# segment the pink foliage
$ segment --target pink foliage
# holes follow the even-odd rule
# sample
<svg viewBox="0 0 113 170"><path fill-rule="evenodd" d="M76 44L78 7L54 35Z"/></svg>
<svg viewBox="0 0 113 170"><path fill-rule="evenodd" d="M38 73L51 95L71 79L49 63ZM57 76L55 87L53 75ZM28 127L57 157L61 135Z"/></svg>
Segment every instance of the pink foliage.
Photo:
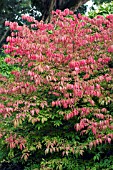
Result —
<svg viewBox="0 0 113 170"><path fill-rule="evenodd" d="M37 91L41 88L48 89L48 95L53 94L57 99L52 101L48 107L48 101L41 99L40 107L43 109L47 107L52 109L57 107L65 109L63 115L65 120L75 119L75 125L74 127L77 132L79 131L83 134L91 131L95 139L88 144L89 148L100 144L104 141L110 143L113 138L112 130L113 117L109 113L106 108L101 105L103 101L107 103L111 102L111 96L109 96L109 91L105 90L101 83L105 82L110 85L113 75L113 70L108 67L108 64L111 59L111 55L113 51L113 37L111 34L113 31L113 15L110 15L105 18L99 17L92 19L79 15L79 18L67 9L63 13L59 10L53 12L53 17L51 23L47 24L43 23L43 21L39 22L32 17L24 15L22 19L32 22L31 26L17 26L19 24L6 21L5 25L10 27L12 33L10 37L7 37L8 44L4 46L5 52L10 54L12 56L5 59L5 63L12 64L18 63L22 67L22 71L11 71L15 78L14 82L9 82L6 87L2 86L0 88L0 94L22 96L23 94L31 96L36 100L37 96L41 96ZM0 112L4 117L11 116L14 111L18 111L18 115L16 117L16 124L18 124L17 120L21 118L24 120L28 113L31 115L30 120L34 123L41 120L36 118L35 115L40 115L40 111L34 103L27 101L14 99L17 101L8 101L11 102L9 106L5 106L3 101L0 104ZM16 139L16 136L11 136L6 139L12 149L19 144L21 150L25 147L25 142L23 138ZM19 108L19 102L24 104L24 108ZM67 15L71 15L73 19L66 17ZM109 134L104 130L109 128ZM100 101L100 108L98 108L98 104ZM105 68L108 73L104 73ZM31 105L34 109L29 109ZM104 23L106 27L102 27ZM102 70L103 74L99 74ZM87 116L92 115L90 118ZM13 32L15 30L18 32Z"/></svg>

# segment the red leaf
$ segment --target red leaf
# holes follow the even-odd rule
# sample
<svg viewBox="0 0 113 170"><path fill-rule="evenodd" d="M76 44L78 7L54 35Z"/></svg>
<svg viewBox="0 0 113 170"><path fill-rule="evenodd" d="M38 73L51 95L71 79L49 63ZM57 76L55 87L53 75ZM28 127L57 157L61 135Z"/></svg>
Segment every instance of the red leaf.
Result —
<svg viewBox="0 0 113 170"><path fill-rule="evenodd" d="M110 144L111 142L111 138L107 138L108 143Z"/></svg>
<svg viewBox="0 0 113 170"><path fill-rule="evenodd" d="M96 128L92 127L92 131L95 136L96 134Z"/></svg>

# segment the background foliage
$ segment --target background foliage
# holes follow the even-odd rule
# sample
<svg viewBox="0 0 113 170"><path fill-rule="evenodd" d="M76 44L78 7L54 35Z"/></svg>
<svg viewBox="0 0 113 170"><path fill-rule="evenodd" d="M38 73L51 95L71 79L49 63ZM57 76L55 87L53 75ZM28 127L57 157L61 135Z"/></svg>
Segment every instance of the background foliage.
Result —
<svg viewBox="0 0 113 170"><path fill-rule="evenodd" d="M108 3L113 1L109 0L93 0L94 4L99 5L101 5L103 3Z"/></svg>
<svg viewBox="0 0 113 170"><path fill-rule="evenodd" d="M109 3L104 3L98 6L99 7L95 10L91 10L88 14L89 17L93 18L97 16L97 15L101 15L105 17L107 16L105 15L112 14L113 14L113 1Z"/></svg>

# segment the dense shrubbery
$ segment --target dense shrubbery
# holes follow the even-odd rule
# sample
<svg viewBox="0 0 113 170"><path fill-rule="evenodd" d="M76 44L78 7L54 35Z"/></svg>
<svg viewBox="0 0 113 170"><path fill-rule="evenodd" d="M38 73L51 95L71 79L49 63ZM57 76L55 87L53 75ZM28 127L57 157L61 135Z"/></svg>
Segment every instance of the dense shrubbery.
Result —
<svg viewBox="0 0 113 170"><path fill-rule="evenodd" d="M46 24L37 21L33 18L28 16L23 16L23 19L32 24L28 26L26 25L20 26L16 23L6 22L6 26L9 26L12 31L12 36L7 38L8 45L4 45L5 53L10 54L11 57L5 58L5 62L19 68L18 70L10 71L13 76L9 79L0 74L0 138L0 146L2 151L0 156L1 160L12 160L15 162L31 160L37 163L39 169L68 169L73 169L73 166L79 166L79 164L67 164L67 160L70 162L77 157L81 155L88 154L95 160L99 160L102 154L102 150L103 146L106 146L105 150L111 144L113 138L113 121L112 100L113 90L112 83L113 71L112 67L113 37L113 15L109 15L105 18L101 16L93 19L79 15L78 18L70 11L67 9L63 12L59 11L53 12L53 18L50 24Z"/></svg>

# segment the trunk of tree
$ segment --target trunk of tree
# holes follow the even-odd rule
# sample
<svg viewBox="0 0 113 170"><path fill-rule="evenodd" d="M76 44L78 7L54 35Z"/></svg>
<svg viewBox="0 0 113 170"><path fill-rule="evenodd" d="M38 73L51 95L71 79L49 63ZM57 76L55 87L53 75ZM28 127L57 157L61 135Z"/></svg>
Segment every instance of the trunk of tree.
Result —
<svg viewBox="0 0 113 170"><path fill-rule="evenodd" d="M32 0L32 5L37 7L37 8L42 14L42 20L46 22L46 23L50 21L51 17L51 13L53 9L54 10L58 9L63 10L67 8L73 11L76 11L77 9L88 1L90 0Z"/></svg>
<svg viewBox="0 0 113 170"><path fill-rule="evenodd" d="M42 20L46 22L46 23L50 22L51 18L51 13L55 5L55 0L49 0L49 3L47 3L48 5L45 9L45 10L42 16Z"/></svg>
<svg viewBox="0 0 113 170"><path fill-rule="evenodd" d="M62 2L59 6L59 9L63 10L67 8L73 11L77 10L78 8L90 0L68 0L66 1L62 1ZM60 2L61 2L61 1L60 1Z"/></svg>

